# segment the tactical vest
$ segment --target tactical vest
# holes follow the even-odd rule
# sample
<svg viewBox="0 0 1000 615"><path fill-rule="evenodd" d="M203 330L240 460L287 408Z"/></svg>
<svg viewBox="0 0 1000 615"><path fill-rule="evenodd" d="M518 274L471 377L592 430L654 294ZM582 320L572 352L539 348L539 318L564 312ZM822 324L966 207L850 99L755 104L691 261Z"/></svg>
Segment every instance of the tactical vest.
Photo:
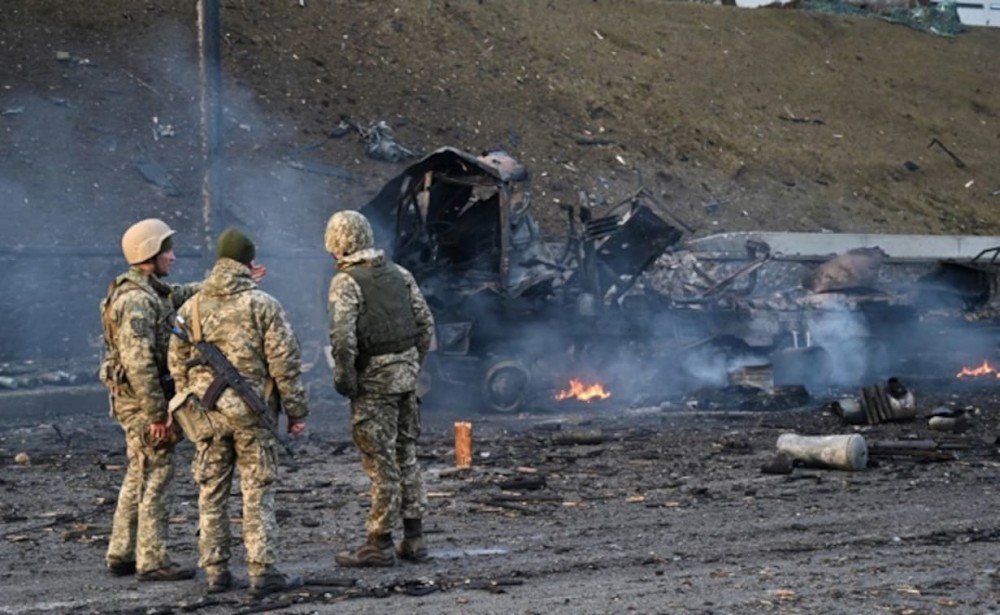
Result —
<svg viewBox="0 0 1000 615"><path fill-rule="evenodd" d="M342 270L360 285L364 301L364 306L358 317L357 330L359 365L365 365L373 356L403 352L416 345L418 330L409 299L409 291L402 273L390 262L375 266L353 266Z"/></svg>
<svg viewBox="0 0 1000 615"><path fill-rule="evenodd" d="M121 295L130 292L143 292L160 302L161 298L156 296L152 290L143 286L128 278L128 273L117 276L109 285L105 298L101 301L100 306L104 343L104 351L99 370L99 378L110 390L116 396L120 388L127 380L119 351L114 341L118 325L113 320L111 313L111 306ZM162 347L164 352L157 353L157 359L160 383L168 400L172 393L172 382L165 366L165 350L169 335L165 330L157 333L165 338L157 340L157 347Z"/></svg>
<svg viewBox="0 0 1000 615"><path fill-rule="evenodd" d="M105 297L100 303L100 308L104 341L104 350L98 377L110 390L116 396L119 388L125 381L125 373L118 349L114 342L117 325L113 321L110 312L111 305L121 293L139 291L148 293L147 290L128 278L126 273L115 278L109 285Z"/></svg>

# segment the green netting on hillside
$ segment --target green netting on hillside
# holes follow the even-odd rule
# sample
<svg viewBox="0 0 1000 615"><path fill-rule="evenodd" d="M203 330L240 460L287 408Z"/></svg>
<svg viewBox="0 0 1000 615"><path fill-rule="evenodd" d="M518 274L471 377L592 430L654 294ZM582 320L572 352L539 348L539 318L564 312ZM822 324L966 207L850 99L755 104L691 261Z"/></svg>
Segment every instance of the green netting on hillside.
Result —
<svg viewBox="0 0 1000 615"><path fill-rule="evenodd" d="M833 14L877 17L895 23L902 24L917 30L940 36L955 36L965 30L958 16L956 3L950 1L942 2L936 5L916 7L912 9L896 8L883 11L875 11L837 0L807 0L800 6L805 10Z"/></svg>

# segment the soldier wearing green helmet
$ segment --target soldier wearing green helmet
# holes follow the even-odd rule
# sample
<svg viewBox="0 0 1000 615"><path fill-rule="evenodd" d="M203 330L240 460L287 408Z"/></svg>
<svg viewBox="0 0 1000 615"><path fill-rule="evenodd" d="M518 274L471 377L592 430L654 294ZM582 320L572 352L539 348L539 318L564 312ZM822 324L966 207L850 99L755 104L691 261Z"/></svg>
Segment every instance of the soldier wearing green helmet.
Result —
<svg viewBox="0 0 1000 615"><path fill-rule="evenodd" d="M363 467L371 481L371 506L367 521L367 541L357 550L338 553L334 560L341 566L393 566L397 557L417 561L428 557L421 524L428 505L416 458L416 444L422 426L416 390L417 376L433 340L434 324L428 305L412 275L374 247L374 233L366 217L357 211L340 211L330 217L325 234L325 247L336 260L338 271L331 281L329 292L330 333L337 391L351 400L352 437L360 452ZM404 535L398 546L393 544L391 529L401 516Z"/></svg>
<svg viewBox="0 0 1000 615"><path fill-rule="evenodd" d="M199 565L205 572L207 593L225 592L235 585L229 564L233 551L228 509L231 487L237 467L242 498L242 533L251 596L257 598L296 587L303 581L298 577L284 574L277 565L275 496L279 479L275 432L280 409L288 418L288 431L293 437L303 433L308 410L299 343L279 301L259 288L254 278L256 249L253 241L238 229L228 228L218 239L218 258L199 292L178 310L178 322L189 331L186 337L175 336L170 343L167 362L179 390L170 408L196 449L192 472L199 487ZM204 344L213 345L239 375L261 406L256 412L238 392L227 386L215 398L211 392L220 374L211 362L206 362L198 347Z"/></svg>

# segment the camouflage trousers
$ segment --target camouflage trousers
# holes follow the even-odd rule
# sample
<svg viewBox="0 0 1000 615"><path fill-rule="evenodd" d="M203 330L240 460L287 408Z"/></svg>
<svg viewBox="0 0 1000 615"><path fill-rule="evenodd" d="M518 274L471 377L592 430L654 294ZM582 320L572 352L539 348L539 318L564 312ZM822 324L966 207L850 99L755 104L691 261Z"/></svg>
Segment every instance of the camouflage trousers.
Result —
<svg viewBox="0 0 1000 615"><path fill-rule="evenodd" d="M405 519L423 519L427 508L427 500L416 458L416 443L421 431L420 411L415 392L398 394L363 393L352 401L352 437L360 452L362 465L371 482L371 508L367 519L366 528L369 535L390 533L399 516Z"/></svg>
<svg viewBox="0 0 1000 615"><path fill-rule="evenodd" d="M195 479L199 485L199 565L210 574L217 574L227 569L231 553L231 533L227 505L235 468L239 468L243 510L243 540L246 551L248 573L252 576L262 575L272 570L276 561L275 546L276 517L275 512L275 484L277 475L276 443L274 434L265 429L232 429L217 421L215 437L195 442L196 450L192 468Z"/></svg>
<svg viewBox="0 0 1000 615"><path fill-rule="evenodd" d="M119 493L106 559L109 564L131 562L135 561L138 572L154 570L171 564L167 554L167 532L170 501L168 488L174 472L173 459L173 444L149 445L148 425L138 420L134 426L122 426L126 437L128 465Z"/></svg>

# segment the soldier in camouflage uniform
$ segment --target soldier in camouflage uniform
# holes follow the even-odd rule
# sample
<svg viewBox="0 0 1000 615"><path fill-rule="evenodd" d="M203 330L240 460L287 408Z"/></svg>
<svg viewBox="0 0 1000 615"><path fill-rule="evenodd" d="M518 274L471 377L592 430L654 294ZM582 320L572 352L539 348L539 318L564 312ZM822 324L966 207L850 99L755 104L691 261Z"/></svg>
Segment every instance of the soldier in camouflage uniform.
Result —
<svg viewBox="0 0 1000 615"><path fill-rule="evenodd" d="M253 243L237 229L228 229L218 238L218 260L198 293L178 310L178 322L185 323L191 337L188 342L176 336L171 340L168 361L178 392L171 405L174 415L196 447L192 473L199 485L199 566L205 570L210 594L230 589L233 580L228 566L231 537L227 504L235 468L239 468L243 505L243 539L246 550L251 595L259 597L301 585L301 579L282 574L276 567L275 530L275 494L278 466L275 434L271 427L277 423L279 409L282 405L288 418L288 432L294 436L303 432L308 411L304 386L301 380L301 356L299 344L278 300L260 290L250 276L256 249ZM198 352L191 343L202 340L214 344L249 384L267 403L273 414L261 418L230 388L226 388L213 407L205 408L200 403L216 376L209 365L197 364Z"/></svg>
<svg viewBox="0 0 1000 615"><path fill-rule="evenodd" d="M173 451L178 435L168 417L168 400L171 394L166 355L174 310L197 290L198 284L170 285L160 279L168 275L175 258L172 248L173 229L159 219L145 219L131 226L122 237L122 251L131 268L112 282L101 305L105 350L100 376L110 393L112 414L125 432L128 464L119 494L106 561L108 571L117 577L137 573L138 579L172 581L193 578L195 570L173 564L167 554L168 486L173 474Z"/></svg>
<svg viewBox="0 0 1000 615"><path fill-rule="evenodd" d="M404 537L394 551L399 557L414 561L426 559L427 552L421 527L427 504L416 458L416 444L421 428L419 402L415 390L419 371L433 339L434 324L430 310L411 273L387 259L382 250L374 248L373 231L367 219L356 211L341 211L331 217L326 228L325 245L337 262L338 271L329 288L330 333L337 391L351 400L352 437L360 452L363 467L371 480L371 506L367 521L368 542L355 551L339 552L334 559L340 566L392 566L395 561L391 532L395 519L402 516Z"/></svg>

